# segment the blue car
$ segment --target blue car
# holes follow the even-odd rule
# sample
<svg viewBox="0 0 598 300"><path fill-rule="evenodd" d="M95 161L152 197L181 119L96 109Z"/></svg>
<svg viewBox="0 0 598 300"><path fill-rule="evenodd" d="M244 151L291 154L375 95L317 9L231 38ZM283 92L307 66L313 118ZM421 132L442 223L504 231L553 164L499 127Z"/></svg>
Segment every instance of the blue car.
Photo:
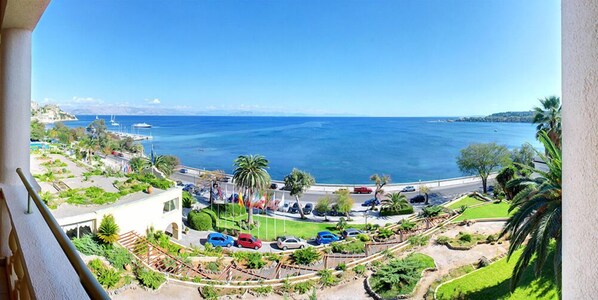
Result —
<svg viewBox="0 0 598 300"><path fill-rule="evenodd" d="M318 232L316 239L316 243L319 245L324 244L328 244L337 241L341 240L340 239L338 236L328 231L321 231L323 232Z"/></svg>
<svg viewBox="0 0 598 300"><path fill-rule="evenodd" d="M376 199L377 198L374 198L367 200L363 203L360 205L364 207L371 206L375 202L376 207L377 206L381 204L380 200Z"/></svg>
<svg viewBox="0 0 598 300"><path fill-rule="evenodd" d="M234 240L232 237L219 233L210 233L207 238L206 244L208 243L215 247L219 246L222 247L230 247L234 245Z"/></svg>

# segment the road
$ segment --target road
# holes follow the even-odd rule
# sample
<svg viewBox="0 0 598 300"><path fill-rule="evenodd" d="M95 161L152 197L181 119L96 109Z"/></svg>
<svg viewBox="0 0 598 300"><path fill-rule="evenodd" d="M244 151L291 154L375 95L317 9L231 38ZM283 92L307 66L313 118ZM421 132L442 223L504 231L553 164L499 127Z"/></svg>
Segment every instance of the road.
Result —
<svg viewBox="0 0 598 300"><path fill-rule="evenodd" d="M448 201L461 194L462 194L474 191L481 191L482 186L480 181L473 183L469 183L432 188L429 195L431 204L440 204ZM197 180L197 175L176 172L169 177L174 180L181 181L185 183L195 183ZM309 202L316 203L318 200L327 194L323 192L305 192L300 200L304 203ZM361 204L367 200L373 198L373 194L352 194L352 197L357 204ZM233 184L220 182L220 186L223 191L228 191L229 195L233 190ZM285 199L293 199L290 195L288 191L277 190L276 193L276 198L281 197L281 193L285 193ZM407 197L409 199L419 194L418 192L409 192L404 193ZM491 179L488 184L492 184Z"/></svg>

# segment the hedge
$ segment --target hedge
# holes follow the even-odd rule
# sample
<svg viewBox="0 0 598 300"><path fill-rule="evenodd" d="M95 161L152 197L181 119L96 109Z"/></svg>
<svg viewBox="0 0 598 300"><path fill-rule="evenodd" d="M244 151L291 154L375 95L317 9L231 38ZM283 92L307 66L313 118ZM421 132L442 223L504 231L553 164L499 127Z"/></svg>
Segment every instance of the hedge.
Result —
<svg viewBox="0 0 598 300"><path fill-rule="evenodd" d="M212 224L212 217L208 214L204 212L192 210L188 213L187 220L189 224L189 227L195 230L202 231L206 231L211 230L213 229Z"/></svg>
<svg viewBox="0 0 598 300"><path fill-rule="evenodd" d="M214 204L213 203L212 208L206 208L203 210L210 210L214 212L217 217L223 218L236 217L247 214L245 207L238 205L240 204L232 203L228 203L226 204Z"/></svg>
<svg viewBox="0 0 598 300"><path fill-rule="evenodd" d="M414 210L412 206L410 205L406 205L408 206L403 206L401 209L397 210L392 210L385 207L383 207L380 211L379 215L381 216L385 216L398 215L410 214L414 213Z"/></svg>
<svg viewBox="0 0 598 300"><path fill-rule="evenodd" d="M217 228L218 226L218 217L216 213L208 208L203 208L205 209L200 210L200 212L209 215L212 221L212 226L213 228Z"/></svg>

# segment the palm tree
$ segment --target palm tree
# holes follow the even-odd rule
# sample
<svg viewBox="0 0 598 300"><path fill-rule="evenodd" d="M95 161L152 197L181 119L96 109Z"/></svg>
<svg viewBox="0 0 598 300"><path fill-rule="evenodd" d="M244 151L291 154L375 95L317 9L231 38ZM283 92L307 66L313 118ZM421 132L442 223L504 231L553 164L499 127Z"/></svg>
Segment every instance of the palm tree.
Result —
<svg viewBox="0 0 598 300"><path fill-rule="evenodd" d="M533 123L537 125L537 137L538 139L541 131L545 131L556 148L561 148L561 109L560 98L555 96L551 96L540 100L542 107L535 107L534 112Z"/></svg>
<svg viewBox="0 0 598 300"><path fill-rule="evenodd" d="M270 184L270 176L267 171L268 165L268 160L264 157L260 155L243 155L236 158L234 162L235 169L233 173L233 180L236 186L240 189L244 188L248 190L249 196L247 200L249 204L247 223L249 224L253 224L253 205L252 201L254 193L260 190L265 190Z"/></svg>
<svg viewBox="0 0 598 300"><path fill-rule="evenodd" d="M171 158L173 157L166 155L155 155L153 148L150 153L150 157L144 159L142 170L151 170L156 169L162 173L167 176L171 175L176 165L176 161Z"/></svg>
<svg viewBox="0 0 598 300"><path fill-rule="evenodd" d="M391 181L390 175L384 175L374 174L370 176L370 180L374 182L376 186L375 193L375 199L377 200L379 195L383 192L382 188ZM375 207L377 201L372 201L372 205L371 209L372 211Z"/></svg>
<svg viewBox="0 0 598 300"><path fill-rule="evenodd" d="M404 195L400 192L394 192L396 193L391 193L386 195L387 199L382 200L382 205L388 209L393 211L397 211L401 209L402 206L406 203L407 203L407 199L405 195Z"/></svg>
<svg viewBox="0 0 598 300"><path fill-rule="evenodd" d="M533 178L527 177L515 178L508 182L507 187L520 187L521 191L514 196L509 212L516 211L506 223L501 235L510 234L511 238L508 255L509 258L527 241L513 271L511 282L511 290L515 289L519 280L531 261L535 256L534 269L537 277L539 275L546 261L552 240L556 241L556 248L553 262L554 266L556 282L560 286L561 279L562 219L562 166L561 151L552 141L546 132L540 131L539 140L544 144L547 155L537 153L546 164L549 170L545 171L522 165L518 165L535 173Z"/></svg>
<svg viewBox="0 0 598 300"><path fill-rule="evenodd" d="M306 190L315 183L315 179L308 173L298 169L294 168L291 173L284 177L285 188L290 190L290 195L295 197L298 208L302 219L306 219L302 208L299 202L299 199Z"/></svg>
<svg viewBox="0 0 598 300"><path fill-rule="evenodd" d="M132 171L136 172L140 172L143 170L145 163L143 158L139 157L133 157L129 162L130 168L131 166Z"/></svg>
<svg viewBox="0 0 598 300"><path fill-rule="evenodd" d="M425 205L428 205L429 203L429 195L430 191L431 191L429 187L424 184L421 184L418 189L420 194L423 193L425 196Z"/></svg>

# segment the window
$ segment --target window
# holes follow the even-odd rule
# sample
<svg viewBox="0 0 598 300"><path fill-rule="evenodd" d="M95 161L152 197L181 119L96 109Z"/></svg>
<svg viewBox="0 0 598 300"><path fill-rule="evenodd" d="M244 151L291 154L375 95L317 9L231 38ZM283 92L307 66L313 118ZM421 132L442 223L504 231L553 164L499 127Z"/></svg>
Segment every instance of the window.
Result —
<svg viewBox="0 0 598 300"><path fill-rule="evenodd" d="M70 239L75 238L79 238L85 235L90 234L94 231L92 230L93 226L93 220L88 220L90 221L85 221L73 224L66 225L62 226L62 227L66 234Z"/></svg>
<svg viewBox="0 0 598 300"><path fill-rule="evenodd" d="M163 213L166 213L175 210L176 208L175 200L177 200L178 199L173 199L166 202L164 202Z"/></svg>

